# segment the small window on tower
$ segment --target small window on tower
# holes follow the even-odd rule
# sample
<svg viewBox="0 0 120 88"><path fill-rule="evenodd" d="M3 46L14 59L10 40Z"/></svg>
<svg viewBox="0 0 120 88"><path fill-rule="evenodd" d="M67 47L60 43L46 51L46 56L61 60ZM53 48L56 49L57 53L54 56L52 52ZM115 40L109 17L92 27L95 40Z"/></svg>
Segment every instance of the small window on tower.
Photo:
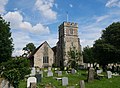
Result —
<svg viewBox="0 0 120 88"><path fill-rule="evenodd" d="M72 36L73 32L73 30L74 29L70 28L69 32Z"/></svg>

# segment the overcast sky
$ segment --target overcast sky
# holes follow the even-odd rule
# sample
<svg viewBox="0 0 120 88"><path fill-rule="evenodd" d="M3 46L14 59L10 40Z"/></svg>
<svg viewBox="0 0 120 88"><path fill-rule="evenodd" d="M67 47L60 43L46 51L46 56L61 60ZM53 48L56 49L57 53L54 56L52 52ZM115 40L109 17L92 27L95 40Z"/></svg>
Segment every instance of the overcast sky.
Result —
<svg viewBox="0 0 120 88"><path fill-rule="evenodd" d="M83 47L88 46L86 45L92 46L95 40L99 38L101 34L103 29L104 29L109 25L114 22L120 21L120 0L0 0L0 13L4 19L10 22L12 24L10 24L12 35L15 51L14 49L13 56L20 55L23 53L22 48L27 44L33 42L37 48L42 42L47 41L50 45L51 47L55 46L57 41L58 41L58 27L62 22L66 21L66 17L68 12L68 21L71 22L75 22L79 24L79 34L80 42L82 46Z"/></svg>

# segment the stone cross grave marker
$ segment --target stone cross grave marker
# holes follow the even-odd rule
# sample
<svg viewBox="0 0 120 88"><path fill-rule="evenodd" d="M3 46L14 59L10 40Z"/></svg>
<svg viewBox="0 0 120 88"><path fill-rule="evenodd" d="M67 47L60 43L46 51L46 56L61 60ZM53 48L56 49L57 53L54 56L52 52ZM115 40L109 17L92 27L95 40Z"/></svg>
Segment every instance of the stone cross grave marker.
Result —
<svg viewBox="0 0 120 88"><path fill-rule="evenodd" d="M29 77L27 80L27 88L31 87L30 86L30 83L37 83L37 81L36 77Z"/></svg>
<svg viewBox="0 0 120 88"><path fill-rule="evenodd" d="M52 71L48 71L47 76L48 77L53 76L53 72Z"/></svg>
<svg viewBox="0 0 120 88"><path fill-rule="evenodd" d="M80 88L85 88L85 85L84 80L81 80L80 83Z"/></svg>
<svg viewBox="0 0 120 88"><path fill-rule="evenodd" d="M67 86L68 84L68 77L63 77L62 80L62 86Z"/></svg>
<svg viewBox="0 0 120 88"><path fill-rule="evenodd" d="M90 82L94 80L94 76L95 72L94 68L89 68L88 73L88 82Z"/></svg>
<svg viewBox="0 0 120 88"><path fill-rule="evenodd" d="M112 72L111 71L107 71L107 75L108 79L111 78L112 78Z"/></svg>

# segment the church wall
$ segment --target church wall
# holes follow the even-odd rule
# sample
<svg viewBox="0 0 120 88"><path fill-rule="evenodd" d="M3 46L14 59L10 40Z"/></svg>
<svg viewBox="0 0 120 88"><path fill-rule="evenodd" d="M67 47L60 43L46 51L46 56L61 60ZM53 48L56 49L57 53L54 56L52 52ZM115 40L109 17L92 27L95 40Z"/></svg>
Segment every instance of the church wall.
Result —
<svg viewBox="0 0 120 88"><path fill-rule="evenodd" d="M34 55L34 66L40 67L41 68L49 66L52 66L54 57L54 53L51 48L50 48L47 43L44 43ZM43 57L45 54L46 51L47 54L49 58L49 62L48 60L49 63L43 63ZM45 45L46 47L47 45L48 49L47 51L44 50Z"/></svg>

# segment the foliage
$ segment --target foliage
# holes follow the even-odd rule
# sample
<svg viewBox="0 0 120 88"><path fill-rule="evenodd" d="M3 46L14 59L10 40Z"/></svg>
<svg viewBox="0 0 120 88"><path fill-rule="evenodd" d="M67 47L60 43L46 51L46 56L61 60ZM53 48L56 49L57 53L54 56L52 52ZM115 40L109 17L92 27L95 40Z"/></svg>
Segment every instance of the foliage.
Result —
<svg viewBox="0 0 120 88"><path fill-rule="evenodd" d="M36 49L35 45L33 43L29 43L22 49L25 51L23 55L23 56L27 56Z"/></svg>
<svg viewBox="0 0 120 88"><path fill-rule="evenodd" d="M82 51L83 57L83 59L85 63L94 63L95 61L93 54L93 48L88 46L87 46L83 48L83 53Z"/></svg>
<svg viewBox="0 0 120 88"><path fill-rule="evenodd" d="M103 33L100 39L96 40L94 45L93 46L94 56L100 64L104 66L109 63L115 63L120 62L120 22L116 22L118 23L114 23L109 26L104 30L103 29Z"/></svg>
<svg viewBox="0 0 120 88"><path fill-rule="evenodd" d="M74 48L70 48L70 51L67 52L68 61L69 60L67 65L70 65L72 69L73 68L77 68L78 64L78 63L81 59L81 53L75 49L75 46Z"/></svg>
<svg viewBox="0 0 120 88"><path fill-rule="evenodd" d="M10 28L10 23L5 21L0 15L0 63L3 62L8 61L6 60L10 59L11 55L12 55L13 47L11 35Z"/></svg>
<svg viewBox="0 0 120 88"><path fill-rule="evenodd" d="M1 75L5 78L16 88L18 88L19 81L23 79L24 79L25 75L31 74L30 73L30 69L29 65L30 67L29 62L27 59L23 58L15 58L17 59L13 59L3 63L1 63L0 67L0 71Z"/></svg>

